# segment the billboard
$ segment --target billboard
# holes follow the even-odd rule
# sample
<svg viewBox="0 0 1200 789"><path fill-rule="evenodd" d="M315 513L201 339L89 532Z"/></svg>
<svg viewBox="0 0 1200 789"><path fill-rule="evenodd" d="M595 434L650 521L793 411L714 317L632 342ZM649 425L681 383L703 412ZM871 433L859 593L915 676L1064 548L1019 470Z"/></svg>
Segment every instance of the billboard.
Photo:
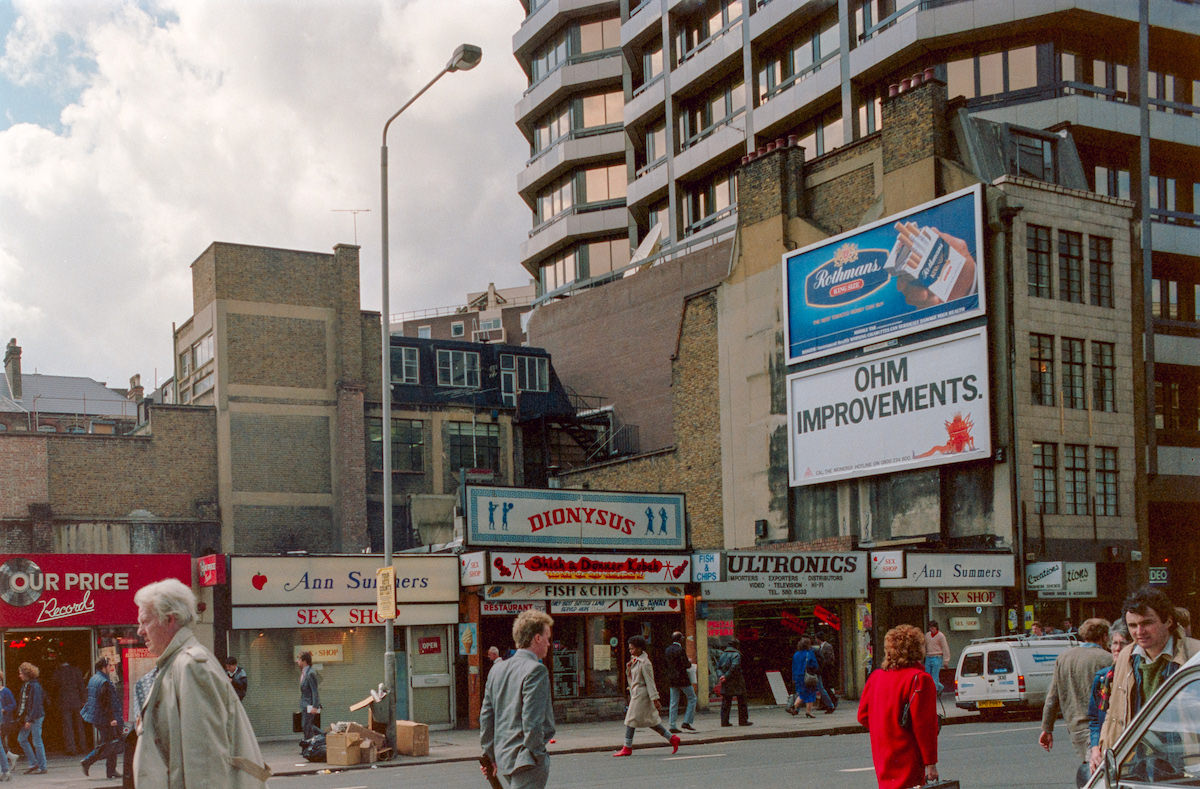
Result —
<svg viewBox="0 0 1200 789"><path fill-rule="evenodd" d="M679 550L687 548L684 495L585 490L512 488L467 485L466 489L467 543L473 546L485 545L514 548L581 548Z"/></svg>
<svg viewBox="0 0 1200 789"><path fill-rule="evenodd" d="M789 364L831 354L984 314L982 208L982 185L976 185L783 256L786 358Z"/></svg>
<svg viewBox="0 0 1200 789"><path fill-rule="evenodd" d="M789 483L792 487L990 457L987 331L981 328L838 364L797 373L788 377Z"/></svg>

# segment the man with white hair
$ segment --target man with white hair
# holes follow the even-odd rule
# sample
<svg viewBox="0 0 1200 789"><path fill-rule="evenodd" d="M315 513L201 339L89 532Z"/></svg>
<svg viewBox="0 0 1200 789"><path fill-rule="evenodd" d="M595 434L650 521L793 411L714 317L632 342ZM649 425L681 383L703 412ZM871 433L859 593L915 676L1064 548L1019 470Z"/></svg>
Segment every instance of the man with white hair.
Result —
<svg viewBox="0 0 1200 789"><path fill-rule="evenodd" d="M155 659L156 676L142 711L133 766L137 789L196 789L212 787L230 787L234 789L261 789L271 773L262 758L250 721L217 658L197 641L190 628L196 617L196 599L190 588L173 578L143 586L133 598L138 608L138 633Z"/></svg>

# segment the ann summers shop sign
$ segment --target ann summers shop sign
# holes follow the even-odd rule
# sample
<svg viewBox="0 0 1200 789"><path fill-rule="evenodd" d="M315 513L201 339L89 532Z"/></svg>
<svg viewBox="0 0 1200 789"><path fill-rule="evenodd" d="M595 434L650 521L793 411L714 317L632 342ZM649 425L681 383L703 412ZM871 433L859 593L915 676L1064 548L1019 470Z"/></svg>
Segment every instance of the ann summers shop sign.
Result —
<svg viewBox="0 0 1200 789"><path fill-rule="evenodd" d="M883 588L901 588L962 587L966 585L978 587L1010 587L1015 585L1016 578L1013 554L933 554L905 553L905 577L901 579L879 579L879 585Z"/></svg>
<svg viewBox="0 0 1200 789"><path fill-rule="evenodd" d="M865 597L869 562L866 552L826 553L822 552L786 553L775 552L759 553L730 552L725 554L724 582L702 583L703 598L711 600L749 599L853 599Z"/></svg>

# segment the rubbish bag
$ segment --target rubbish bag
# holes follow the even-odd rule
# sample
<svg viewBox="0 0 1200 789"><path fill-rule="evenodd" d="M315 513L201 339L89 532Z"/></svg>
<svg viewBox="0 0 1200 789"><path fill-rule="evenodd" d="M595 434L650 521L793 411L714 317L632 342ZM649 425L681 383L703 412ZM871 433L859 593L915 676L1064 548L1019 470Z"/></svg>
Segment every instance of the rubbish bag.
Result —
<svg viewBox="0 0 1200 789"><path fill-rule="evenodd" d="M307 761L314 762L325 762L327 753L326 748L326 741L324 733L318 733L312 737L300 741L300 750L301 754Z"/></svg>

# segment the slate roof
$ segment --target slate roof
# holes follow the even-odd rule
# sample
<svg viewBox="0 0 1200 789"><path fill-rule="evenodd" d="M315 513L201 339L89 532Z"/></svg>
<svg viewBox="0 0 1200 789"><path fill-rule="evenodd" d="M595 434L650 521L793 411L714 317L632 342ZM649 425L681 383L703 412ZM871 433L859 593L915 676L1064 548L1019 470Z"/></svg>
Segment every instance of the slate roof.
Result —
<svg viewBox="0 0 1200 789"><path fill-rule="evenodd" d="M5 376L0 373L0 411L34 412L132 418L136 416L136 404L94 379L82 377L22 373L22 398L14 402Z"/></svg>

